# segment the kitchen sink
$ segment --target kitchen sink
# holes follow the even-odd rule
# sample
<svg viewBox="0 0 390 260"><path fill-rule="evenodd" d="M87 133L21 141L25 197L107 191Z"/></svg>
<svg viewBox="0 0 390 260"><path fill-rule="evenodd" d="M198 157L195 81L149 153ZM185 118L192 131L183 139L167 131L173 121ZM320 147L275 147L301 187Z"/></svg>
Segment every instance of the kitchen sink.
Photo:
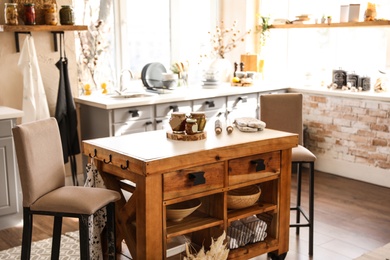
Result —
<svg viewBox="0 0 390 260"><path fill-rule="evenodd" d="M159 94L151 93L120 93L122 94L117 94L109 95L110 98L124 99L129 98L141 98L152 97L157 95Z"/></svg>

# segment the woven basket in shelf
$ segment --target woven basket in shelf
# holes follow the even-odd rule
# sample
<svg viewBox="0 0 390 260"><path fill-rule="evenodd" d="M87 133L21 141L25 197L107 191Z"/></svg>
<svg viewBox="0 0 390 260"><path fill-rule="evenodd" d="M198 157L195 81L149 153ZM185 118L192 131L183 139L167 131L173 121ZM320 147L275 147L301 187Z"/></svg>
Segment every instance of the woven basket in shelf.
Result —
<svg viewBox="0 0 390 260"><path fill-rule="evenodd" d="M261 190L258 186L254 185L250 185L252 186L248 186L228 191L227 199L227 203L228 209L238 209L245 208L251 206L255 204L259 198L261 194Z"/></svg>

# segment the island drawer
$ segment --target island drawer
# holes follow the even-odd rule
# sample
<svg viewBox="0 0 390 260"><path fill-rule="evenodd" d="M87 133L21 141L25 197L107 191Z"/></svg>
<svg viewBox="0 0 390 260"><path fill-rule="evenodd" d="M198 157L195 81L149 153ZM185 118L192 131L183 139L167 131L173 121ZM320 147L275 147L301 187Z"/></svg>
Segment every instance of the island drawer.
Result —
<svg viewBox="0 0 390 260"><path fill-rule="evenodd" d="M281 155L279 150L272 152L256 155L230 160L228 164L229 178L229 185L232 185L246 182L256 180L270 176L280 173L281 165Z"/></svg>
<svg viewBox="0 0 390 260"><path fill-rule="evenodd" d="M148 119L153 117L153 106L139 106L137 107L130 107L126 108L116 109L113 112L113 121L114 123L125 122L131 120L133 120Z"/></svg>
<svg viewBox="0 0 390 260"><path fill-rule="evenodd" d="M163 175L163 192L164 200L171 199L193 194L220 188L224 188L224 170L225 170L223 162L219 162L202 166L184 169L167 173Z"/></svg>

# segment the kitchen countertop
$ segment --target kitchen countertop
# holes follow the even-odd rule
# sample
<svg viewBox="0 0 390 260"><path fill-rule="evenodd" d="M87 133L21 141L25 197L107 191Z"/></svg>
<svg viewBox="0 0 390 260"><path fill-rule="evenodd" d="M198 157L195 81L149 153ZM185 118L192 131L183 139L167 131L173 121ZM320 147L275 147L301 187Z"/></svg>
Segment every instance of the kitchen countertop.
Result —
<svg viewBox="0 0 390 260"><path fill-rule="evenodd" d="M13 118L18 118L23 116L24 112L20 110L15 109L3 106L0 106L0 120L8 119Z"/></svg>
<svg viewBox="0 0 390 260"><path fill-rule="evenodd" d="M249 87L232 87L228 84L215 89L204 89L198 86L178 89L168 94L161 94L148 97L126 98L115 98L100 94L93 94L89 96L82 96L75 98L75 102L79 104L87 105L103 109L113 109L134 106L152 105L156 104L209 98L233 95L238 95L282 90L286 90L289 92L295 92L313 94L317 94L329 96L334 96L377 101L390 102L390 92L382 92L378 93L373 91L373 90L361 92L354 92L342 90L332 90L325 87L289 87L284 84L280 84L275 87L275 84L271 84L263 83Z"/></svg>
<svg viewBox="0 0 390 260"><path fill-rule="evenodd" d="M286 89L286 87L270 87L259 85L248 87L231 87L229 84L215 89L205 89L197 87L180 88L169 94L161 94L148 97L126 98L113 98L106 95L98 94L93 94L89 96L81 96L75 99L75 103L87 105L104 109L113 109L131 106L149 105L172 102L209 98L232 95L237 95L281 90Z"/></svg>

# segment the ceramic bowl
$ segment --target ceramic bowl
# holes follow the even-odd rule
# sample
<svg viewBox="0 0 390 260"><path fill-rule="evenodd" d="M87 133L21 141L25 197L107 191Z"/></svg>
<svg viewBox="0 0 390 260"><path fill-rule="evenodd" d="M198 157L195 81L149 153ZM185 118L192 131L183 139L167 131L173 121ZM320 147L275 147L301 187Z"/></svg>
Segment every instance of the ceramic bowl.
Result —
<svg viewBox="0 0 390 260"><path fill-rule="evenodd" d="M239 79L244 78L246 77L246 72L238 71L236 73L236 77L241 78Z"/></svg>
<svg viewBox="0 0 390 260"><path fill-rule="evenodd" d="M173 89L173 88L177 87L177 80L173 79L171 80L163 80L162 82L164 87L169 89Z"/></svg>
<svg viewBox="0 0 390 260"><path fill-rule="evenodd" d="M201 206L201 201L198 199L192 199L194 200L185 201L167 206L166 209L166 219L174 222L179 222L183 220L183 219L191 214L197 209Z"/></svg>

